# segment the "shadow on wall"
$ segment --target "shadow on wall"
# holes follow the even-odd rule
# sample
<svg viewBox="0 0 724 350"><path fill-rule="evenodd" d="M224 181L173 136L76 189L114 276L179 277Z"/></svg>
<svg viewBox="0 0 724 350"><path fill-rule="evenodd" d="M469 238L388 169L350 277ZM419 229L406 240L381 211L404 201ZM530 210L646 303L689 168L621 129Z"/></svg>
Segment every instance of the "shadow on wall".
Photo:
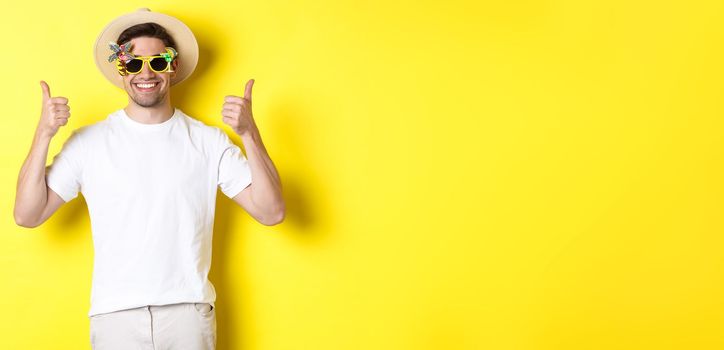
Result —
<svg viewBox="0 0 724 350"><path fill-rule="evenodd" d="M319 236L320 228L328 224L326 214L324 220L315 212L311 197L323 199L328 198L325 190L314 185L321 183L311 171L314 167L313 155L302 153L303 146L294 142L301 138L301 128L297 128L292 121L304 120L303 110L302 106L288 104L283 108L277 109L264 118L271 121L269 130L260 130L263 139L265 134L275 134L276 138L285 140L282 149L267 149L280 174L287 211L285 219L280 225L284 225L287 232L293 232L294 238L304 244L318 244L323 237ZM242 349L253 342L255 320L242 318L231 310L255 310L254 285L244 276L233 276L237 283L226 283L230 275L227 271L228 267L248 260L227 254L232 241L237 245L243 232L233 231L241 226L234 223L241 217L251 225L261 225L243 211L241 207L217 190L217 203L214 228L213 255L210 278L217 292L217 350ZM275 154L285 154L286 159L292 158L304 166L294 167L283 164ZM242 147L237 135L229 135L233 142ZM301 178L316 180L309 184L302 183ZM242 300L232 296L243 295L247 296ZM243 328L249 334L240 334ZM247 316L256 312L244 312Z"/></svg>
<svg viewBox="0 0 724 350"><path fill-rule="evenodd" d="M80 192L77 197L69 202L62 205L60 209L42 225L34 230L46 230L45 226L50 222L60 229L48 229L49 233L49 239L55 244L62 246L75 243L84 239L85 236L92 234L85 228L90 226L90 220L87 208L87 204L85 199Z"/></svg>

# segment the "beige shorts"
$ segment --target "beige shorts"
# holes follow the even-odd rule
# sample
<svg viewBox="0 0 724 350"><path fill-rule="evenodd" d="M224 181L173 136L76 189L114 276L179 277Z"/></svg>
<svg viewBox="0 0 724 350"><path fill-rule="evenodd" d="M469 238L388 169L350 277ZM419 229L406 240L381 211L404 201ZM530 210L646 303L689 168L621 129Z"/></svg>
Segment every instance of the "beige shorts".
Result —
<svg viewBox="0 0 724 350"><path fill-rule="evenodd" d="M181 303L157 306L153 305L90 316L90 338L92 350L130 349L169 350L181 349L198 350L211 350L216 348L216 310L208 303Z"/></svg>

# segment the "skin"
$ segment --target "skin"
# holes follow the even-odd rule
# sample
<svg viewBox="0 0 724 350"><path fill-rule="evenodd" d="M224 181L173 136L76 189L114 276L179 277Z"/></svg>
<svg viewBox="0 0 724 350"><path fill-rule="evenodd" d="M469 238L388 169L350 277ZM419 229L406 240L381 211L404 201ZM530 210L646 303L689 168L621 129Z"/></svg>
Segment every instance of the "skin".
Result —
<svg viewBox="0 0 724 350"><path fill-rule="evenodd" d="M283 222L286 212L279 175L264 146L258 129L254 121L251 107L253 79L247 82L243 97L232 95L225 96L221 113L223 122L241 137L254 182L232 199L260 223L270 226ZM65 202L45 183L45 166L50 142L61 126L66 125L71 115L67 97L52 97L48 84L41 80L42 97L41 114L32 143L30 151L20 171L17 185L14 212L14 217L17 224L24 227L37 227L46 221ZM128 116L141 123L150 124L161 123L172 117L174 109L171 103L171 80L175 72L155 73L145 64L141 72L135 75L119 76L128 95L128 104L124 109ZM143 37L133 39L133 54L143 56L156 55L164 51L165 46L160 39ZM158 84L150 91L143 91L134 84L151 82ZM178 59L173 62L175 69L178 65Z"/></svg>

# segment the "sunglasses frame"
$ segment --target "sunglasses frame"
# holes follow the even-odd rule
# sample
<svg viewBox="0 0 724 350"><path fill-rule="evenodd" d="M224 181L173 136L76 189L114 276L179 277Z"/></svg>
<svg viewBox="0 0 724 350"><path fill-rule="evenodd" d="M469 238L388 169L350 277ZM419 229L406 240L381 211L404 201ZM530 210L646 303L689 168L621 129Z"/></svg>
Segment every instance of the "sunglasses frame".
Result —
<svg viewBox="0 0 724 350"><path fill-rule="evenodd" d="M148 61L149 70L150 68L154 72L158 73L169 72L173 72L172 64L173 60L168 61L165 56L159 55L155 55L151 56L135 56L131 61L134 59L137 59L142 61L141 67L138 71L134 72L129 71L127 67L127 63L123 63L124 71L128 74L134 74L132 75L139 74ZM150 61L156 58L162 58L166 63L166 67L161 70L157 70L153 68Z"/></svg>

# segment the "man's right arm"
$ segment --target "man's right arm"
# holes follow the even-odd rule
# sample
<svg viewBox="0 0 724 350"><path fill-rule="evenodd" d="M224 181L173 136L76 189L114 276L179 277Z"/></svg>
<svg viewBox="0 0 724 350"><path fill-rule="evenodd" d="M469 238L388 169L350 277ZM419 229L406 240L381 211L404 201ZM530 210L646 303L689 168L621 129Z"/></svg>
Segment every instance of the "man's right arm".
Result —
<svg viewBox="0 0 724 350"><path fill-rule="evenodd" d="M65 201L46 185L46 161L50 142L61 126L66 125L70 116L68 101L65 97L57 97L51 98L49 87L45 82L41 82L41 87L43 91L43 100L41 117L37 127L30 151L20 171L17 186L14 213L15 223L24 227L35 227L45 222Z"/></svg>
<svg viewBox="0 0 724 350"><path fill-rule="evenodd" d="M47 186L45 178L45 166L49 145L51 138L36 133L30 152L21 168L18 180L15 203L14 214L15 222L19 225L25 227L34 227L38 226L48 219L64 202L58 195Z"/></svg>

